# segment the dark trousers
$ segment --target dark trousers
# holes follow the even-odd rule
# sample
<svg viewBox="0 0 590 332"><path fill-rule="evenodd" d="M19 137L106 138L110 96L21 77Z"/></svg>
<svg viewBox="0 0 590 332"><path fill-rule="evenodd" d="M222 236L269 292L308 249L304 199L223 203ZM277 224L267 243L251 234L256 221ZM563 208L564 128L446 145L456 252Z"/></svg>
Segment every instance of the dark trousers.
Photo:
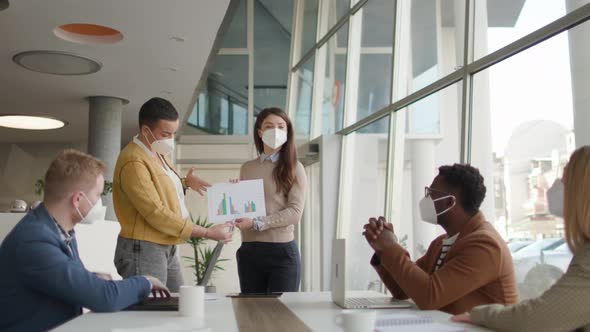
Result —
<svg viewBox="0 0 590 332"><path fill-rule="evenodd" d="M238 250L236 256L241 292L246 293L292 292L298 291L300 282L300 256L298 247L295 241L286 243L244 242Z"/></svg>

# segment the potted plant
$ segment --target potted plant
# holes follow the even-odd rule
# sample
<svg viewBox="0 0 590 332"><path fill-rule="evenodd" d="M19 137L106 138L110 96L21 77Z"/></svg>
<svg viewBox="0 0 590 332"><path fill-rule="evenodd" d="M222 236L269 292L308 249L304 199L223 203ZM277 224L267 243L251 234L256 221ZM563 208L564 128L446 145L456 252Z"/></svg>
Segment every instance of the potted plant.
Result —
<svg viewBox="0 0 590 332"><path fill-rule="evenodd" d="M195 270L193 272L195 284L198 285L202 282L206 268L209 264L213 253L213 248L207 246L208 239L204 238L191 238L186 242L193 248L193 256L182 256L188 262L192 264L187 266ZM195 220L192 214L190 214L190 218L193 224L206 228L210 228L213 224L207 222L207 219L199 217ZM224 261L228 261L228 259L218 259L213 271L223 270L225 269L218 264ZM205 291L209 293L213 293L216 291L215 286L211 285L206 285Z"/></svg>

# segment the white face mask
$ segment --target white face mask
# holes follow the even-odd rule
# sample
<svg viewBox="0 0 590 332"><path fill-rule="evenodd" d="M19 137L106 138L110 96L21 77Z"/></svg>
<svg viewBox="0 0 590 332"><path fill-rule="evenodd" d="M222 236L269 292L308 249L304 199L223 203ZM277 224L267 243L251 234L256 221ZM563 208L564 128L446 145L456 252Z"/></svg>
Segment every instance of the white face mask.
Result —
<svg viewBox="0 0 590 332"><path fill-rule="evenodd" d="M563 183L561 179L556 179L552 185L547 191L546 195L547 195L548 208L550 213L555 216L563 218L564 192L564 187Z"/></svg>
<svg viewBox="0 0 590 332"><path fill-rule="evenodd" d="M419 205L419 209L422 220L435 225L438 224L438 220L437 216L439 216L447 212L455 206L456 202L456 198L451 195L444 196L433 200L429 194L420 200ZM442 199L452 198L453 202L452 206L441 212L437 214L435 207L435 201L444 200Z"/></svg>
<svg viewBox="0 0 590 332"><path fill-rule="evenodd" d="M274 150L282 146L287 140L287 131L282 129L274 128L272 129L268 129L263 133L262 138L262 142L269 147Z"/></svg>
<svg viewBox="0 0 590 332"><path fill-rule="evenodd" d="M93 224L98 221L104 220L106 215L106 207L102 205L102 200L100 197L98 200L90 210L85 217L83 216L78 208L76 208L78 213L82 219L81 219L80 223L85 224ZM84 197L91 206L92 204L84 193L82 193Z"/></svg>
<svg viewBox="0 0 590 332"><path fill-rule="evenodd" d="M172 138L157 140L153 134L150 129L150 134L154 140L155 141L151 143L151 147L154 152L164 155L168 155L174 151L175 145L174 138Z"/></svg>

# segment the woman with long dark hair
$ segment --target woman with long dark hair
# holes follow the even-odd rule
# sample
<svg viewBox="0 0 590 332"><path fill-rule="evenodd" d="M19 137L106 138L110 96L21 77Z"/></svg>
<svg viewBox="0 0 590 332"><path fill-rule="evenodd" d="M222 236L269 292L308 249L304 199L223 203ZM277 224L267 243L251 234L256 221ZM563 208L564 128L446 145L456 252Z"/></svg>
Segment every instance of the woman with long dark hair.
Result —
<svg viewBox="0 0 590 332"><path fill-rule="evenodd" d="M293 128L292 124L287 114L279 108L266 108L260 112L255 123L254 140L259 157L243 164L240 171L240 180L263 179L267 216L254 218L241 218L236 220L236 227L242 231L242 244L236 255L241 293L291 292L298 291L300 280L300 254L294 238L294 226L301 220L305 199L305 189L307 181L303 166L297 159Z"/></svg>

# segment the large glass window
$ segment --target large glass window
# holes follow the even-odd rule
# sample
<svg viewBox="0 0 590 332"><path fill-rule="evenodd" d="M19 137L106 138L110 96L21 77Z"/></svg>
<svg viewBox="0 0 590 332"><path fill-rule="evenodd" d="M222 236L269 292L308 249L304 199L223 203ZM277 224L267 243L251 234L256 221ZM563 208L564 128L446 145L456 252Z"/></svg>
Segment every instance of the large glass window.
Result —
<svg viewBox="0 0 590 332"><path fill-rule="evenodd" d="M247 135L248 113L248 99L247 95L248 77L248 56L234 55L221 55L216 58L215 63L208 77L204 91L200 94L197 102L184 130L185 134Z"/></svg>
<svg viewBox="0 0 590 332"><path fill-rule="evenodd" d="M296 58L299 59L304 55L315 45L316 41L317 30L318 20L319 0L301 0L303 8L303 14L299 22L301 27L299 30L301 31L300 44L300 52Z"/></svg>
<svg viewBox="0 0 590 332"><path fill-rule="evenodd" d="M291 39L293 0L256 0L254 10L254 20L255 24L254 35L254 103L256 110L274 106L285 109L289 66Z"/></svg>
<svg viewBox="0 0 590 332"><path fill-rule="evenodd" d="M230 24L226 32L223 37L222 48L247 48L247 0L240 0L237 8L236 8Z"/></svg>
<svg viewBox="0 0 590 332"><path fill-rule="evenodd" d="M574 100L572 94L584 82L576 80L590 69L587 59L579 62L580 57L572 51L588 46L584 31L589 28L586 24L573 29L569 35L565 32L501 62L474 76L474 108L472 122L472 162L483 168L489 193L484 204L486 215L511 246L519 290L523 299L538 296L554 282L566 270L572 255L568 250L554 251L563 242L564 228L562 219L549 213L546 194L549 187L561 176L564 166L574 148ZM512 41L508 36L502 43Z"/></svg>
<svg viewBox="0 0 590 332"><path fill-rule="evenodd" d="M396 52L397 56L404 60L400 65L400 77L403 77L405 88L399 94L394 96L396 100L416 91L455 71L463 62L465 19L465 0L444 1L428 0L420 1L402 0L400 8L399 19L406 23L402 24L400 44Z"/></svg>
<svg viewBox="0 0 590 332"><path fill-rule="evenodd" d="M476 59L495 51L509 44L542 27L565 15L567 12L577 8L577 4L583 3L585 1L551 1L521 0L519 1L475 1L475 28L474 55ZM566 9L567 5L571 7Z"/></svg>
<svg viewBox="0 0 590 332"><path fill-rule="evenodd" d="M391 101L391 82L394 22L393 17L395 1L377 0L368 2L356 15L362 15L360 60L358 65L359 69L357 107L350 110L350 124L371 114L389 105Z"/></svg>
<svg viewBox="0 0 590 332"><path fill-rule="evenodd" d="M325 67L323 85L323 91L321 121L321 134L326 134L333 133L343 128L345 87L346 83L347 50L348 32L348 24L346 24L338 30L319 51L320 58L325 56Z"/></svg>
<svg viewBox="0 0 590 332"><path fill-rule="evenodd" d="M302 65L294 74L296 77L296 92L295 119L295 132L298 137L309 137L311 123L312 93L314 73L314 57L312 57Z"/></svg>
<svg viewBox="0 0 590 332"><path fill-rule="evenodd" d="M341 235L347 239L347 269L346 273L347 289L352 290L366 290L372 287L379 278L375 271L369 266L369 259L374 252L361 234L363 230L363 226L369 218L383 216L385 212L385 196L387 179L388 129L384 131L359 130L344 137L343 145L344 149L344 163L342 167L345 174L345 180L342 185L341 212L341 219L343 230ZM385 117L373 124L372 128L389 128L389 117Z"/></svg>

